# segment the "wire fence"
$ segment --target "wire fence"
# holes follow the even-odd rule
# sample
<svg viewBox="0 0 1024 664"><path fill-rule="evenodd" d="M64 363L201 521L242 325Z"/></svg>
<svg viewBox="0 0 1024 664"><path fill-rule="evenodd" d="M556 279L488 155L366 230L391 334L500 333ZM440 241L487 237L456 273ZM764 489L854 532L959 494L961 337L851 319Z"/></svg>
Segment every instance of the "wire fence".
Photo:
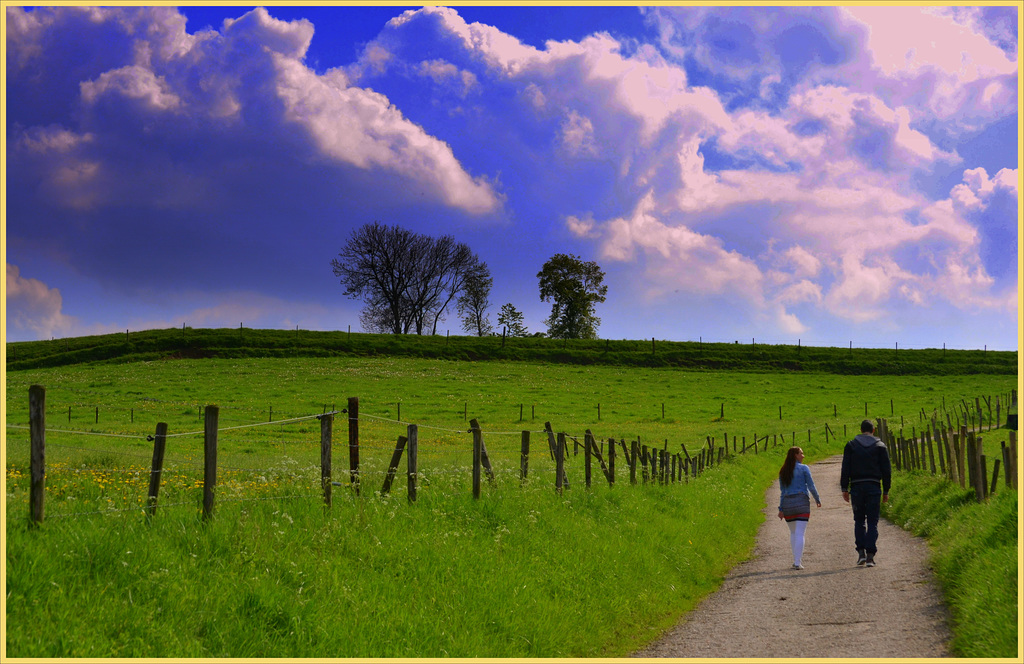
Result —
<svg viewBox="0 0 1024 664"><path fill-rule="evenodd" d="M344 486L358 495L363 487L378 495L389 492L403 454L410 463L406 471L410 500L414 500L417 487L441 483L453 491L469 489L478 497L482 466L489 480L554 476L557 491L569 486L571 459L583 455L585 467L573 469L572 483L590 486L594 477L634 484L685 484L735 454L759 453L780 445L799 445L803 439L793 432L718 438L710 436L693 444L650 444L639 437L595 437L589 429L577 433L556 432L551 424L514 431L482 431L474 419L468 428L437 426L358 412L358 399L349 399L349 408L283 419L174 432L141 435L47 427L37 416L28 426L7 423L8 431L30 431L31 437L7 436L7 483L18 485L24 475L23 466L10 463L11 455L30 458L32 481L26 500L8 490L9 503L28 504L34 520L42 521L43 486L56 510L48 518L141 512L151 515L157 509L185 507L209 513L215 486L218 502L321 499L330 504L332 487ZM991 399L975 400L975 411L961 410L957 415L958 433L961 413L972 430L998 426L1001 403L1016 404L1016 392L996 398L994 413ZM314 421L320 422L320 436L304 431L255 443L245 433L276 426L280 432ZM901 430L898 443L891 440L898 464L920 468L923 453L904 444ZM92 439L119 439L141 447L153 443L153 453L88 445ZM344 414L349 427L347 443L332 440L333 416ZM189 443L165 458L162 447L168 440L202 440L204 448ZM841 436L827 424L806 431L808 443L816 433L834 441ZM334 473L332 456L335 451L349 464L341 473ZM1012 458L1004 455L1005 473L1017 467L1014 437ZM208 445L212 432L216 445L212 470ZM980 447L971 442L971 451L980 455ZM623 470L616 479L616 461ZM157 493L163 491L164 500L157 502ZM50 462L43 461L43 445ZM418 432L426 434L421 446Z"/></svg>

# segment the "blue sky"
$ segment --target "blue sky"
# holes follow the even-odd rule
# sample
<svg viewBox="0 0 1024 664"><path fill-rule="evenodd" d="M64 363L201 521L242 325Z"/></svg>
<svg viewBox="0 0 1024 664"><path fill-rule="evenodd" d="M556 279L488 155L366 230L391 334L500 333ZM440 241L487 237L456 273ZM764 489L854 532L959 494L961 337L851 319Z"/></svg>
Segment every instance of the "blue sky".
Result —
<svg viewBox="0 0 1024 664"><path fill-rule="evenodd" d="M168 327L248 327L359 330L360 302L346 299L329 265L354 229L373 220L467 243L494 274L491 320L505 302L523 311L529 331L542 331L551 305L540 301L536 273L554 253L573 253L605 270L609 299L598 307L601 338L729 341L872 347L1018 349L1020 187L1018 10L1016 6L936 7L922 6L765 7L407 7L5 7L6 339L13 341ZM454 311L438 329L463 334Z"/></svg>

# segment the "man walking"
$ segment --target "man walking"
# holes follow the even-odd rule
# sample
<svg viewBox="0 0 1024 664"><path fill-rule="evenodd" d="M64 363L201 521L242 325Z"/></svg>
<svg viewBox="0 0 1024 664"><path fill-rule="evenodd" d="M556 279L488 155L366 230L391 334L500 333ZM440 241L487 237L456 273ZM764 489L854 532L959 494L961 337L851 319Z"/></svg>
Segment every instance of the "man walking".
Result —
<svg viewBox="0 0 1024 664"><path fill-rule="evenodd" d="M858 555L857 565L874 566L878 533L877 527L881 503L887 501L891 483L891 468L888 450L882 441L874 435L874 426L870 420L863 420L861 427L861 433L845 445L841 469L840 480L843 499L853 507L855 544Z"/></svg>

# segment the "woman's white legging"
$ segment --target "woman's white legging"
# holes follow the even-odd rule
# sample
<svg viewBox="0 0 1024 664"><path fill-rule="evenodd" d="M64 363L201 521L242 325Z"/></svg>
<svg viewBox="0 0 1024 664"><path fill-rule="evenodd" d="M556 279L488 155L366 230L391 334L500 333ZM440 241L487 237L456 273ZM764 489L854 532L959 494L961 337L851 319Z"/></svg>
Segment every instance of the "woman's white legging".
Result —
<svg viewBox="0 0 1024 664"><path fill-rule="evenodd" d="M786 522L791 532L790 541L795 565L800 565L801 563L804 546L804 535L807 524L807 521L794 520Z"/></svg>

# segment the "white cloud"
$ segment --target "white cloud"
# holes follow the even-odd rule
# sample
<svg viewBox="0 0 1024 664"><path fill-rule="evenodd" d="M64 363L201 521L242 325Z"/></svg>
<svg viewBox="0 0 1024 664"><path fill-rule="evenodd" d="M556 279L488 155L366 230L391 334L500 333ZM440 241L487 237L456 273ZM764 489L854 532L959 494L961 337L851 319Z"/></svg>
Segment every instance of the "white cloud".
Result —
<svg viewBox="0 0 1024 664"><path fill-rule="evenodd" d="M417 68L419 74L431 78L436 84L447 85L454 83L456 85L458 94L464 97L471 91L480 87L476 77L472 72L461 70L453 64L442 59L435 59L421 62Z"/></svg>
<svg viewBox="0 0 1024 664"><path fill-rule="evenodd" d="M956 120L955 128L961 131L975 129L989 121L1015 113L1017 105L1016 82L1019 64L974 27L956 21L954 15L940 8L885 6L849 6L841 8L849 17L869 28L865 51L866 61L853 64L845 74L851 82L863 90L886 96L898 105L911 107L918 118L934 117L943 120Z"/></svg>
<svg viewBox="0 0 1024 664"><path fill-rule="evenodd" d="M565 222L567 227L573 235L579 238L596 238L600 236L595 231L595 224L593 218L581 218L571 215L566 218Z"/></svg>
<svg viewBox="0 0 1024 664"><path fill-rule="evenodd" d="M58 289L48 287L45 283L36 279L22 277L17 266L6 262L6 324L10 331L32 332L39 339L67 335L80 326L77 318L63 314L63 297Z"/></svg>
<svg viewBox="0 0 1024 664"><path fill-rule="evenodd" d="M919 75L924 70L937 70L956 79L962 83L1002 74L1015 74L1016 66L1004 53L981 34L957 22L951 17L928 7L892 6L850 6L842 8L846 13L869 27L867 47L877 68L890 77Z"/></svg>
<svg viewBox="0 0 1024 664"><path fill-rule="evenodd" d="M35 158L41 179L54 189L52 199L74 207L95 206L106 201L129 201L145 197L163 199L173 206L182 193L196 190L196 179L208 190L215 190L221 179L238 170L231 164L218 166L217 160L251 162L253 168L287 160L330 162L408 179L410 190L475 215L494 212L502 202L489 180L466 173L449 146L409 120L382 94L352 86L342 69L318 75L303 63L313 35L313 25L307 20L280 21L262 7L225 22L222 32L186 33L184 17L171 8L155 10L114 9L93 12L90 24L106 32L94 41L92 58L105 67L75 84L79 96L68 103L82 106L83 112L66 118L77 125L54 128L22 127L31 120L28 108L15 126L23 144L50 147L50 159ZM34 78L59 75L48 67L79 73L45 47L63 30L72 30L85 15L80 11L42 10L37 17L20 8L6 8L15 32L8 44L12 59L25 65L13 72L22 86L32 86ZM152 169L138 169L139 161L161 162L163 184L152 176ZM131 45L101 55L106 43ZM191 156L170 146L197 145ZM471 77L457 76L464 86L473 85ZM301 147L301 136L308 136L309 144ZM427 69L440 76L441 68Z"/></svg>
<svg viewBox="0 0 1024 664"><path fill-rule="evenodd" d="M602 225L601 253L604 258L616 261L633 261L638 252L642 254L646 268L649 295L654 297L675 291L708 294L739 293L755 304L762 302L761 282L762 274L754 262L737 252L724 249L721 240L715 237L698 233L683 225L671 226L660 220L653 194L649 193L642 198L631 216L614 219Z"/></svg>
<svg viewBox="0 0 1024 664"><path fill-rule="evenodd" d="M286 107L285 118L307 129L322 152L332 158L364 168L376 167L399 173L413 181L427 186L448 204L476 214L494 211L500 202L489 183L480 178L474 179L464 171L448 145L426 133L422 128L410 122L381 94L361 88L346 87L340 79L317 75L296 60L280 57L275 60L278 69L277 92Z"/></svg>
<svg viewBox="0 0 1024 664"><path fill-rule="evenodd" d="M570 156L595 156L598 152L597 145L595 141L593 125L589 119L572 109L562 123L561 142L563 147Z"/></svg>
<svg viewBox="0 0 1024 664"><path fill-rule="evenodd" d="M80 87L83 102L90 105L95 103L105 95L114 94L125 98L142 102L152 111L164 111L177 109L181 104L181 100L169 87L167 82L150 70L139 66L132 65L102 73L96 81L84 81Z"/></svg>

